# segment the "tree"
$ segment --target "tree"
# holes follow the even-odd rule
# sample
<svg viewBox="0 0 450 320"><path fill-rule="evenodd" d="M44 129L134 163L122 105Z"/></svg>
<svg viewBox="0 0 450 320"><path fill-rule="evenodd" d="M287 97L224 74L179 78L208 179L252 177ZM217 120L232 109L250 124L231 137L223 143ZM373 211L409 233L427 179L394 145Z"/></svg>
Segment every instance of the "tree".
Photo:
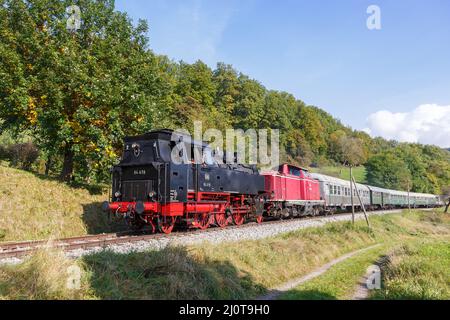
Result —
<svg viewBox="0 0 450 320"><path fill-rule="evenodd" d="M216 68L213 73L213 80L217 88L214 101L215 106L220 114L222 115L222 123L224 128L229 128L233 126L235 122L233 115L240 92L240 83L238 77L238 73L233 69L231 65L227 65L223 63L218 63Z"/></svg>
<svg viewBox="0 0 450 320"><path fill-rule="evenodd" d="M332 135L331 139L333 142L333 148L336 153L334 158L338 161L344 165L353 167L363 164L367 161L367 152L364 148L362 140L358 138L352 137L347 136L343 131L338 131Z"/></svg>
<svg viewBox="0 0 450 320"><path fill-rule="evenodd" d="M367 176L367 180L370 185L392 189L405 190L406 188L405 184L409 181L411 181L411 175L405 163L391 152L388 151L372 157L366 162Z"/></svg>
<svg viewBox="0 0 450 320"><path fill-rule="evenodd" d="M174 111L171 116L178 127L188 127L192 128L193 121L202 121L205 127L214 127L219 117L219 111L215 108L214 103L216 92L216 85L213 80L213 72L205 63L198 61L193 64L182 62L178 65L176 76L175 95L176 95Z"/></svg>
<svg viewBox="0 0 450 320"><path fill-rule="evenodd" d="M266 90L260 83L255 80L250 79L246 76L241 74L239 77L240 87L239 95L238 95L233 112L234 123L235 127L241 128L246 130L252 128L261 128L261 121L264 116L264 103Z"/></svg>
<svg viewBox="0 0 450 320"><path fill-rule="evenodd" d="M448 210L450 206L450 185L448 185L442 188L442 198L444 202L446 205L445 209L445 213L448 213Z"/></svg>
<svg viewBox="0 0 450 320"><path fill-rule="evenodd" d="M4 119L6 126L18 131L26 128L32 130L40 148L52 155L62 154L64 159L61 176L64 180L70 180L75 169L84 176L94 173L101 175L117 158L123 136L147 130L153 126L157 112L165 107L159 104L161 100L156 98L164 91L164 85L158 77L157 59L147 48L147 23L140 20L135 28L127 15L114 10L114 0L78 0L77 5L81 8L82 28L75 32L67 31L66 26L68 15L65 10L74 1L44 0L5 0L0 8L2 22L0 48L0 117Z"/></svg>
<svg viewBox="0 0 450 320"><path fill-rule="evenodd" d="M294 126L300 129L303 135L308 142L312 150L315 155L320 155L326 153L327 144L325 138L325 129L321 122L319 117L316 112L314 107L303 106L301 107L299 117L295 119Z"/></svg>

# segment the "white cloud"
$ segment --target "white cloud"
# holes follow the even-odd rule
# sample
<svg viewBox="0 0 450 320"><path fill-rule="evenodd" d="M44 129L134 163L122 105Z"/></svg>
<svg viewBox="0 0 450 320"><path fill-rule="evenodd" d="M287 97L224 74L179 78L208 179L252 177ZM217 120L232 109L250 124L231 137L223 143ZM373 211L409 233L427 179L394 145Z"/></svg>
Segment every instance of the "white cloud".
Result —
<svg viewBox="0 0 450 320"><path fill-rule="evenodd" d="M385 110L379 111L370 115L367 120L368 128L363 129L373 137L378 136L388 139L392 139L404 142L409 142L436 145L442 147L450 147L450 106L442 106L434 104L423 104L410 112L402 113L397 113Z"/></svg>

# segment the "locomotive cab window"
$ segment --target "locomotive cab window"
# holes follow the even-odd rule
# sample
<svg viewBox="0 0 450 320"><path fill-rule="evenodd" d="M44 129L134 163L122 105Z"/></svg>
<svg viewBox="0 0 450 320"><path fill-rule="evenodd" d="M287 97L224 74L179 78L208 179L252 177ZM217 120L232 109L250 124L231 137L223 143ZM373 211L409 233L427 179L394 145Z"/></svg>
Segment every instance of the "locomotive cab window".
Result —
<svg viewBox="0 0 450 320"><path fill-rule="evenodd" d="M214 160L212 153L212 150L209 148L203 148L203 154L202 159L203 163L204 163L210 166L215 165L216 163Z"/></svg>
<svg viewBox="0 0 450 320"><path fill-rule="evenodd" d="M289 170L289 174L291 175L300 177L301 175L301 170L297 168L293 167L290 167Z"/></svg>

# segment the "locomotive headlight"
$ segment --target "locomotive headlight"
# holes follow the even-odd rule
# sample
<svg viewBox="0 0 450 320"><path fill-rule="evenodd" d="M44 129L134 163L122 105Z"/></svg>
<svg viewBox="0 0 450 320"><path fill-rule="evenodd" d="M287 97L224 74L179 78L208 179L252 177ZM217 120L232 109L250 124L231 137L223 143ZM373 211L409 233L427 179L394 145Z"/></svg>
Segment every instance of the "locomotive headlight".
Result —
<svg viewBox="0 0 450 320"><path fill-rule="evenodd" d="M121 192L120 191L116 191L118 192L115 192L115 197L118 198L121 196Z"/></svg>

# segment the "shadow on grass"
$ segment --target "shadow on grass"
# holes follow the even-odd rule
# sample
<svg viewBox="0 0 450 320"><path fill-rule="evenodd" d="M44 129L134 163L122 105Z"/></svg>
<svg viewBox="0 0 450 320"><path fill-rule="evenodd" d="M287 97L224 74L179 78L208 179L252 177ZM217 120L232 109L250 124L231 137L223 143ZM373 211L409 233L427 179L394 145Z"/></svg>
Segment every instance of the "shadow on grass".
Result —
<svg viewBox="0 0 450 320"><path fill-rule="evenodd" d="M94 234L109 233L125 231L129 229L124 220L118 221L114 221L110 219L108 213L105 213L102 209L102 202L94 202L87 204L83 204L83 211L82 218L85 225L87 229L88 234Z"/></svg>
<svg viewBox="0 0 450 320"><path fill-rule="evenodd" d="M324 292L317 290L299 290L293 289L295 290L291 290L285 294L281 295L278 299L279 300L336 300L338 299L334 296L326 292Z"/></svg>
<svg viewBox="0 0 450 320"><path fill-rule="evenodd" d="M194 300L203 299L247 299L258 296L266 291L264 287L254 282L252 276L237 269L227 261L212 260L191 252L187 249L182 247L169 247L158 251L152 251L140 253L118 254L111 252L104 252L84 257L83 260L91 274L90 286L95 296L101 299L167 299L171 300L184 299Z"/></svg>

